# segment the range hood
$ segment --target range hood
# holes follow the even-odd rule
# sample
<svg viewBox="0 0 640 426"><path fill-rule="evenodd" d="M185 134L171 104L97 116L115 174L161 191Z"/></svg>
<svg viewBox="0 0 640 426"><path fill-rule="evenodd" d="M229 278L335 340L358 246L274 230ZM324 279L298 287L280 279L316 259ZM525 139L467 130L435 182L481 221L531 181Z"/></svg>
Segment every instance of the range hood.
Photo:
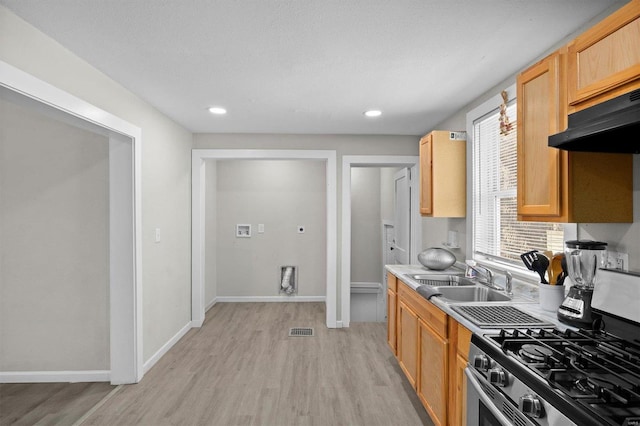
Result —
<svg viewBox="0 0 640 426"><path fill-rule="evenodd" d="M602 152L617 153L640 153L640 89L569 115L568 120L568 130L548 137L548 146L570 151Z"/></svg>

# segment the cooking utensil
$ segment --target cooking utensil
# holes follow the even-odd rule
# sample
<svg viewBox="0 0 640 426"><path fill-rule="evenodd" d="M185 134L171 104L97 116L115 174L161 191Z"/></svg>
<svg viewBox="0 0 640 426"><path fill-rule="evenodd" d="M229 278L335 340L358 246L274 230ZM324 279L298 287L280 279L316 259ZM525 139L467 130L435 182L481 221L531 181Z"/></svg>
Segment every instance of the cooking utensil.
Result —
<svg viewBox="0 0 640 426"><path fill-rule="evenodd" d="M553 278L552 262L551 261L553 257L553 252L549 250L544 250L546 251L541 252L546 256L549 261L546 272L547 274L548 280L551 285L555 282Z"/></svg>
<svg viewBox="0 0 640 426"><path fill-rule="evenodd" d="M534 270L533 267L533 262L535 261L536 257L537 250L534 250L527 252L520 255L521 258L526 267L530 270Z"/></svg>
<svg viewBox="0 0 640 426"><path fill-rule="evenodd" d="M551 257L550 269L549 282L553 285L557 284L559 278L562 273L562 269L561 262L564 255L561 253L557 253Z"/></svg>
<svg viewBox="0 0 640 426"><path fill-rule="evenodd" d="M540 253L535 253L536 258L532 264L532 269L540 275L541 283L548 284L548 282L545 277L546 272L549 265L549 260L544 254Z"/></svg>
<svg viewBox="0 0 640 426"><path fill-rule="evenodd" d="M557 280L556 285L563 285L566 277L568 273L568 268L565 256L562 253L560 263L561 261L561 272L558 276Z"/></svg>

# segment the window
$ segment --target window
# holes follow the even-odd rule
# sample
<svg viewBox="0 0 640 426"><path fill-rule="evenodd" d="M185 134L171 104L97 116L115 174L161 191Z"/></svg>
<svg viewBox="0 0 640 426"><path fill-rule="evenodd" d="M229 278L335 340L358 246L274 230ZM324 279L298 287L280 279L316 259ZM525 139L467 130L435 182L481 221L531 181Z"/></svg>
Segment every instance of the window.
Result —
<svg viewBox="0 0 640 426"><path fill-rule="evenodd" d="M500 119L500 101L485 104L470 113L468 117L471 121L472 141L473 189L472 194L473 222L472 226L473 252L475 259L501 262L523 267L520 254L533 249L559 252L563 251L564 235L564 226L560 224L517 221L516 195L517 183L517 134L516 101L512 100L506 107L506 114L512 129L506 132L501 132Z"/></svg>

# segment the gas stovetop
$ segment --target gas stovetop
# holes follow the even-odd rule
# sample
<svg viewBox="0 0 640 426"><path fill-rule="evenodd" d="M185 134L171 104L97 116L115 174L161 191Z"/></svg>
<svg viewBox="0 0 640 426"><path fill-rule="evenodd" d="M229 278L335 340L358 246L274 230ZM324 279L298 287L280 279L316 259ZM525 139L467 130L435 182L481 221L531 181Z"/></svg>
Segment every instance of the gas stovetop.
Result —
<svg viewBox="0 0 640 426"><path fill-rule="evenodd" d="M595 419L597 424L640 425L640 339L639 333L636 340L625 340L603 331L579 330L560 331L556 329L504 329L499 334L485 335L483 339L490 341L492 345L482 345L484 350L489 353L505 368L537 392L546 392L549 398L557 399L561 405L576 413L576 423L582 424L580 419Z"/></svg>

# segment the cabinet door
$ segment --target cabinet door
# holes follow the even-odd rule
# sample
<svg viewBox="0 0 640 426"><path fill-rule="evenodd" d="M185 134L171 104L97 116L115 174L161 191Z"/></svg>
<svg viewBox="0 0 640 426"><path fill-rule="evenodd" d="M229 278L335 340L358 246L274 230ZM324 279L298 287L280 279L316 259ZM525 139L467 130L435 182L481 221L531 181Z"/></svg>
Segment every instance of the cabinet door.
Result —
<svg viewBox="0 0 640 426"><path fill-rule="evenodd" d="M399 324L397 337L398 341L398 361L401 368L404 372L413 388L416 388L418 369L418 354L419 328L417 315L406 305L405 305L400 298L399 302L398 319Z"/></svg>
<svg viewBox="0 0 640 426"><path fill-rule="evenodd" d="M517 205L519 216L561 216L560 190L561 181L560 158L560 150L548 147L548 136L558 132L560 117L560 89L559 84L560 54L556 53L533 66L519 75L517 81L518 116L517 139L518 182Z"/></svg>
<svg viewBox="0 0 640 426"><path fill-rule="evenodd" d="M387 293L387 337L388 343L393 353L397 356L396 335L396 326L397 328L396 318L397 298L396 294L397 293L388 288Z"/></svg>
<svg viewBox="0 0 640 426"><path fill-rule="evenodd" d="M432 175L432 156L433 136L432 134L428 134L420 140L419 154L420 158L420 211L421 215L428 215L433 214L433 198Z"/></svg>
<svg viewBox="0 0 640 426"><path fill-rule="evenodd" d="M568 47L568 100L570 105L575 105L597 97L592 103L597 103L628 92L640 86L640 17L640 1L634 0L617 11L576 38Z"/></svg>
<svg viewBox="0 0 640 426"><path fill-rule="evenodd" d="M453 413L454 418L450 421L452 425L461 426L466 424L466 377L464 371L467 365L467 359L459 354L456 355L455 370L455 383L453 384L455 387L455 403Z"/></svg>
<svg viewBox="0 0 640 426"><path fill-rule="evenodd" d="M433 421L437 425L447 425L447 400L448 390L447 386L448 362L448 342L435 332L424 321L420 320L420 378L418 386L418 395Z"/></svg>

